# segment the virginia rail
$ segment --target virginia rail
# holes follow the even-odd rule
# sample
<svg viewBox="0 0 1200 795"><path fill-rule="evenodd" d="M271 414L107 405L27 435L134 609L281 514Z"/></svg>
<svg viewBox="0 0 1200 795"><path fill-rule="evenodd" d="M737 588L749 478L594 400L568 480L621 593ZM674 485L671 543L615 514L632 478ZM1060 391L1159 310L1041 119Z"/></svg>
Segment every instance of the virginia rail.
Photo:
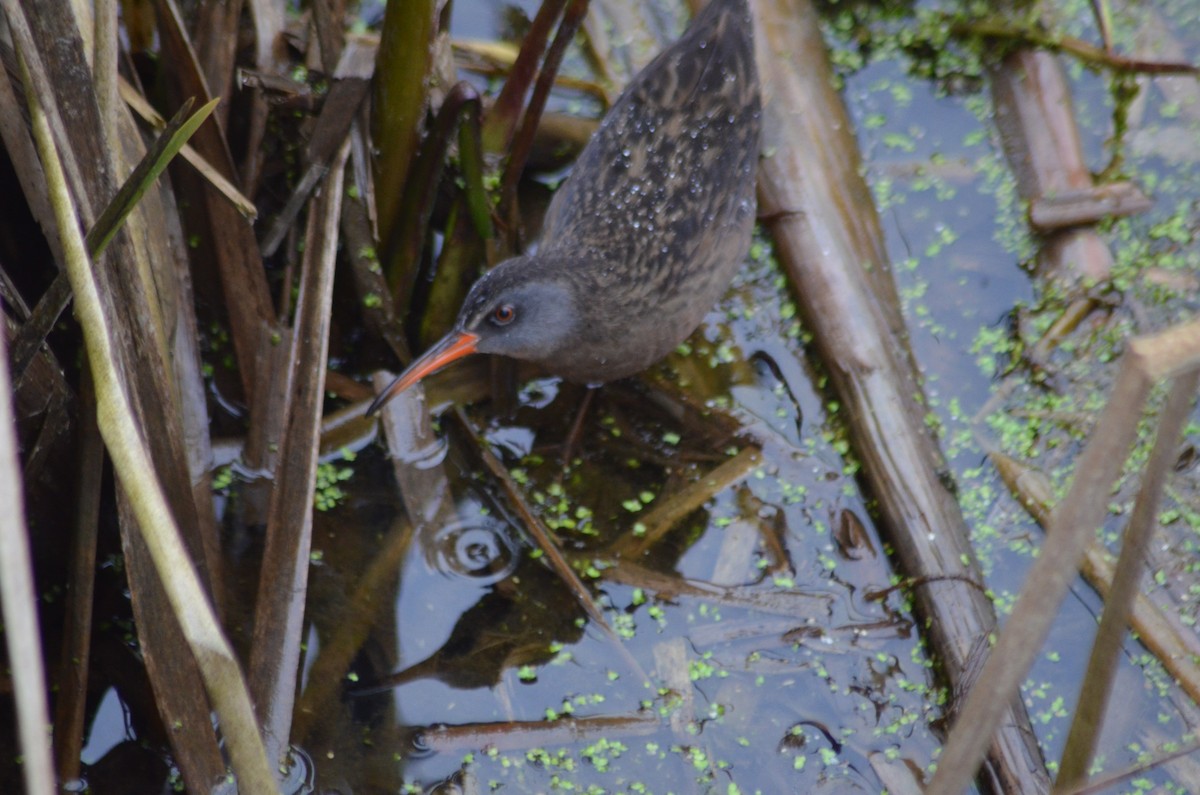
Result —
<svg viewBox="0 0 1200 795"><path fill-rule="evenodd" d="M634 77L610 110L549 205L538 251L502 262L474 283L450 332L414 362L375 400L367 413L374 413L389 399L450 362L473 353L494 353L531 361L574 382L597 384L636 373L665 356L694 330L727 287L747 252L755 217L755 183L760 134L760 99L753 44L752 21L746 0L711 0L682 36Z"/></svg>

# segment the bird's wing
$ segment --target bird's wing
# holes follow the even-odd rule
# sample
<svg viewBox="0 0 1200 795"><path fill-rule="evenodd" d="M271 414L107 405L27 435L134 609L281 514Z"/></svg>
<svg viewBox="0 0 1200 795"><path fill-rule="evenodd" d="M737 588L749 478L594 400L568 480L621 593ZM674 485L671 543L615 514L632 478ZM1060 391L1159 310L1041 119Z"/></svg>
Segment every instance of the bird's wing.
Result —
<svg viewBox="0 0 1200 795"><path fill-rule="evenodd" d="M750 23L744 0L713 0L698 16L683 36L638 73L616 102L576 162L571 175L555 194L543 224L541 250L592 249L628 260L647 253L645 240L674 229L673 235L687 232L678 225L687 219L666 205L682 191L694 193L719 188L707 172L729 167L722 149L746 146L728 133L729 108L750 107L757 117L757 88ZM706 50L705 57L697 57L696 49ZM662 245L651 239L649 246ZM699 138L700 145L688 146Z"/></svg>

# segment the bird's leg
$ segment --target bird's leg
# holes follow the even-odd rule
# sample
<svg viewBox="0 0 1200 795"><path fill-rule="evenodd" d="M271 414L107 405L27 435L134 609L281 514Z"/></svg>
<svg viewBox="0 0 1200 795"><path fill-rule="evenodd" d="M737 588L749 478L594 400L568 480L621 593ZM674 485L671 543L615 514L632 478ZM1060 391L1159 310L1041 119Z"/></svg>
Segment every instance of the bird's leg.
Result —
<svg viewBox="0 0 1200 795"><path fill-rule="evenodd" d="M593 386L587 386L582 400L579 406L575 417L567 436L560 449L560 467L562 471L567 471L579 447L582 435L583 423L595 394L597 387Z"/></svg>

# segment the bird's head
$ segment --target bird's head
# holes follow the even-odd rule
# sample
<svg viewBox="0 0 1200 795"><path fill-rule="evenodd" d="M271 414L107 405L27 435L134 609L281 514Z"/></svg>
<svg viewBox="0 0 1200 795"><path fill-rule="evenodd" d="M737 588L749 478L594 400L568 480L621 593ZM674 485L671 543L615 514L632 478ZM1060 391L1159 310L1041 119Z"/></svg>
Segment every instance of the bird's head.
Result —
<svg viewBox="0 0 1200 795"><path fill-rule="evenodd" d="M455 332L471 334L477 338L475 352L505 355L523 360L539 361L551 358L568 347L579 321L579 309L574 292L565 277L565 269L570 267L569 263L532 257L520 257L505 261L479 279L471 288L456 321Z"/></svg>
<svg viewBox="0 0 1200 795"><path fill-rule="evenodd" d="M367 414L373 414L394 396L453 361L474 353L500 354L519 359L544 362L569 351L580 321L578 299L563 269L571 267L569 263L534 256L508 259L484 275L472 286L451 331L411 364L373 403Z"/></svg>

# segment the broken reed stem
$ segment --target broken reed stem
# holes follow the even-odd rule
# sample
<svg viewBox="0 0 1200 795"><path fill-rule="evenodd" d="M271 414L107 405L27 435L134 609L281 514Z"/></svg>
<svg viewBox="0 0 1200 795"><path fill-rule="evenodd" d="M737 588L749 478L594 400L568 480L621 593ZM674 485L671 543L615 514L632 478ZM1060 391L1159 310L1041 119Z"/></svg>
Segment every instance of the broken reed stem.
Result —
<svg viewBox="0 0 1200 795"><path fill-rule="evenodd" d="M119 93L117 87L118 65L118 15L117 0L96 0L93 12L94 18L94 33L92 67L93 79L106 140L121 141L119 134Z"/></svg>
<svg viewBox="0 0 1200 795"><path fill-rule="evenodd" d="M279 792L256 724L246 685L233 652L224 638L184 546L136 423L113 358L108 322L104 315L74 205L45 111L29 77L24 57L20 58L35 140L46 175L47 185L65 255L65 264L75 297L76 313L84 333L88 361L95 381L98 424L120 483L137 515L137 523L155 563L169 601L199 665L210 698L217 711L234 770L245 792L263 793Z"/></svg>
<svg viewBox="0 0 1200 795"><path fill-rule="evenodd" d="M397 580L405 558L412 544L414 526L405 519L396 519L392 524L369 565L361 574L336 624L336 632L322 642L308 673L306 686L297 703L294 714L291 736L296 744L303 746L317 723L331 712L355 657L359 654L372 629L378 622L382 608L386 606L381 594L389 593L389 586Z"/></svg>
<svg viewBox="0 0 1200 795"><path fill-rule="evenodd" d="M550 532L541 520L531 510L505 467L487 446L459 406L456 410L460 422L476 442L478 452L491 473L500 481L517 511L553 570L573 593L577 601L591 620L601 629L634 674L643 682L650 682L649 678L640 665L621 641L596 604L589 591L564 556Z"/></svg>
<svg viewBox="0 0 1200 795"><path fill-rule="evenodd" d="M80 779L82 746L85 738L87 690L90 667L97 549L104 463L104 448L96 420L94 390L89 372L81 375L78 460L79 464L76 487L77 503L70 560L70 590L65 604L67 609L59 668L53 739L56 770L62 782Z"/></svg>
<svg viewBox="0 0 1200 795"><path fill-rule="evenodd" d="M543 746L577 743L591 739L648 736L660 730L662 721L652 712L642 712L631 716L568 717L553 721L515 721L496 723L475 723L458 726L443 724L426 730L420 734L417 743L422 750L429 753L447 753L462 752L483 747L507 751Z"/></svg>
<svg viewBox="0 0 1200 795"><path fill-rule="evenodd" d="M1050 630L1066 592L1075 578L1086 547L1108 506L1104 497L1123 465L1134 440L1139 416L1152 382L1146 355L1132 346L1123 357L1115 385L1097 425L1106 431L1094 436L1081 455L1069 493L1054 515L1053 525L1008 620L956 720L926 795L956 795L968 788L1000 722L1018 692L1021 683Z"/></svg>
<svg viewBox="0 0 1200 795"><path fill-rule="evenodd" d="M615 543L610 551L615 557L628 560L636 560L654 545L684 517L703 506L719 492L741 480L762 461L758 447L748 447L737 455L716 467L694 482L668 497L641 516L639 523L645 528L641 535L629 534L624 536Z"/></svg>
<svg viewBox="0 0 1200 795"><path fill-rule="evenodd" d="M12 410L12 386L10 382L3 334L0 334L0 502L5 508L0 514L0 603L15 700L25 789L29 795L52 795L56 792L49 740L46 729L50 725L39 631L35 606L36 596L25 518Z"/></svg>
<svg viewBox="0 0 1200 795"><path fill-rule="evenodd" d="M1092 650L1064 751L1056 787L1070 786L1084 782L1088 774L1116 673L1121 643L1124 638L1143 573L1145 553L1154 532L1161 496L1183 427L1187 419L1200 377L1200 373L1194 370L1174 380L1167 403L1159 419L1159 426L1151 456L1145 467L1135 505L1123 537L1121 553Z"/></svg>

